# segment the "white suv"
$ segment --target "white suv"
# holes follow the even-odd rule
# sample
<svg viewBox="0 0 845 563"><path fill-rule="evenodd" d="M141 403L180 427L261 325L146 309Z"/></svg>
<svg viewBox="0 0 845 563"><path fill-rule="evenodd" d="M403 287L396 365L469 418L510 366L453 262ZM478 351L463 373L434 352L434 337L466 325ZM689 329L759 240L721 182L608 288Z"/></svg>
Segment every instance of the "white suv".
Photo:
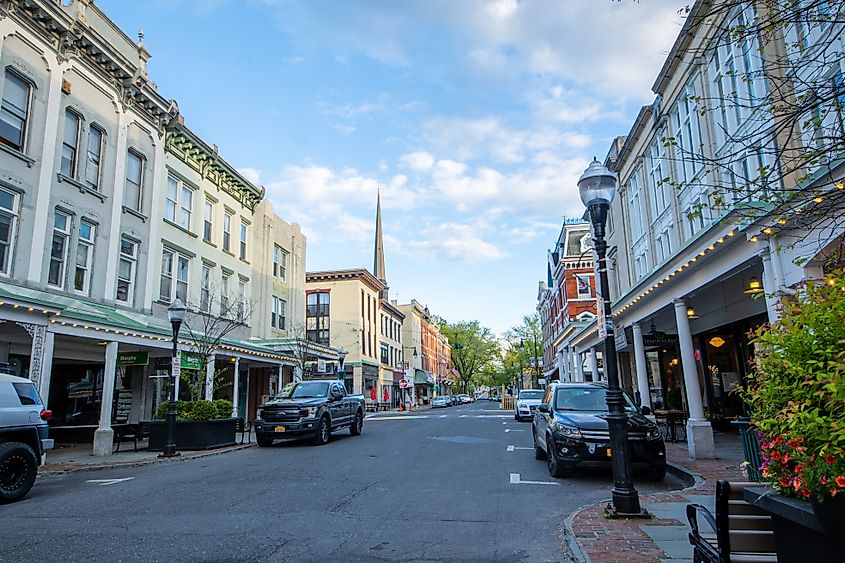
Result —
<svg viewBox="0 0 845 563"><path fill-rule="evenodd" d="M516 421L520 421L524 418L532 420L538 405L542 402L544 394L543 390L529 390L520 390L514 405L514 417Z"/></svg>
<svg viewBox="0 0 845 563"><path fill-rule="evenodd" d="M28 379L0 373L0 504L17 501L24 497L33 486L44 453L53 447L53 440L48 439L48 421L52 413L44 409L42 401L32 382Z"/></svg>

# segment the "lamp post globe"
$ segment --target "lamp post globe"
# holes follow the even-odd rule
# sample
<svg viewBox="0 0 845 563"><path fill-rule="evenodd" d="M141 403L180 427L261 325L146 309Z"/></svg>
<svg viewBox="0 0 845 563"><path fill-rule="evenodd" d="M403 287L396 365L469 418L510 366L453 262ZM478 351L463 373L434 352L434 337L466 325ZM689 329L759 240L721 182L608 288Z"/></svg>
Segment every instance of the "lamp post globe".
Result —
<svg viewBox="0 0 845 563"><path fill-rule="evenodd" d="M612 495L614 513L621 516L632 516L643 515L637 492L634 485L627 431L628 416L625 412L623 394L619 381L606 260L607 249L606 232L607 216L617 188L617 176L595 158L578 180L579 195L587 210L593 230L593 243L596 256L596 270L597 290L602 304L598 321L603 332L603 356L608 386L606 397L608 412L607 418L612 454L611 464L613 472L614 484Z"/></svg>
<svg viewBox="0 0 845 563"><path fill-rule="evenodd" d="M178 335L183 321L184 321L187 309L186 305L177 297L168 308L168 318L172 327L172 360L170 390L170 395L167 416L167 440L161 457L173 457L179 455L176 449L176 392L177 374L179 370L178 360Z"/></svg>

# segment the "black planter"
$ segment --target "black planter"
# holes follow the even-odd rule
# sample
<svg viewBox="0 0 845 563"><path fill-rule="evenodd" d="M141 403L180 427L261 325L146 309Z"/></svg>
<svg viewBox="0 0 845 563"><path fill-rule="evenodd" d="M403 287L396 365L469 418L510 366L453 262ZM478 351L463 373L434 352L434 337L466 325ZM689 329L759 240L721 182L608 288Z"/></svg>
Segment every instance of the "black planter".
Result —
<svg viewBox="0 0 845 563"><path fill-rule="evenodd" d="M840 539L845 540L845 535L843 532L843 524L845 524L845 494L841 494L834 497L826 496L824 500L820 502L815 498L812 499L812 506L816 517L823 528L831 535L840 537Z"/></svg>
<svg viewBox="0 0 845 563"><path fill-rule="evenodd" d="M176 450L206 450L235 445L235 438L236 418L202 421L176 421ZM163 451L167 440L167 421L152 421L147 423L150 429L149 444L148 449L152 451Z"/></svg>

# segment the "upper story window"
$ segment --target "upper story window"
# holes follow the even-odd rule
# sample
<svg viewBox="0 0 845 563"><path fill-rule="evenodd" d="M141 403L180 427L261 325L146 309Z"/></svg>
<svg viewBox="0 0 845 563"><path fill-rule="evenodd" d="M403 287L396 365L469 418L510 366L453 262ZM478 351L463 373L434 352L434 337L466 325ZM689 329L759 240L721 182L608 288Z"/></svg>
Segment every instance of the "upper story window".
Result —
<svg viewBox="0 0 845 563"><path fill-rule="evenodd" d="M63 138L60 165L60 172L65 176L71 178L75 178L77 168L80 125L81 121L80 116L72 110L66 110L65 114Z"/></svg>
<svg viewBox="0 0 845 563"><path fill-rule="evenodd" d="M231 275L225 272L223 272L221 276L220 308L220 315L224 317L230 317L229 306L229 301L230 283Z"/></svg>
<svg viewBox="0 0 845 563"><path fill-rule="evenodd" d="M673 125L676 143L675 147L677 163L677 170L682 183L691 183L701 169L701 135L698 109L696 101L696 93L691 81L683 91L683 95L679 98L672 114Z"/></svg>
<svg viewBox="0 0 845 563"><path fill-rule="evenodd" d="M206 198L204 208L203 238L203 240L210 242L212 238L214 207L214 202Z"/></svg>
<svg viewBox="0 0 845 563"><path fill-rule="evenodd" d="M307 294L306 319L306 336L307 340L328 345L330 340L330 292L315 292Z"/></svg>
<svg viewBox="0 0 845 563"><path fill-rule="evenodd" d="M635 261L635 275L638 280L645 276L649 270L647 253L644 249L641 253L636 256Z"/></svg>
<svg viewBox="0 0 845 563"><path fill-rule="evenodd" d="M668 176L665 164L665 148L660 140L661 134L658 133L648 150L647 159L649 170L649 185L651 198L652 222L658 217L667 209L669 204L664 183Z"/></svg>
<svg viewBox="0 0 845 563"><path fill-rule="evenodd" d="M169 249L165 248L162 253L160 284L160 300L167 303L171 302L177 297L187 304L190 258Z"/></svg>
<svg viewBox="0 0 845 563"><path fill-rule="evenodd" d="M223 250L227 252L231 252L231 225L233 217L232 213L226 212L223 219Z"/></svg>
<svg viewBox="0 0 845 563"><path fill-rule="evenodd" d="M247 297L247 281L241 278L238 285L237 319L241 322L246 322L247 309L247 305L246 301Z"/></svg>
<svg viewBox="0 0 845 563"><path fill-rule="evenodd" d="M130 304L132 304L134 300L135 279L138 255L138 243L126 237L121 237L120 244L120 251L118 268L116 300Z"/></svg>
<svg viewBox="0 0 845 563"><path fill-rule="evenodd" d="M27 126L29 119L31 88L30 84L11 70L6 70L3 86L2 103L0 103L0 142L5 144L19 151L24 152L26 141Z"/></svg>
<svg viewBox="0 0 845 563"><path fill-rule="evenodd" d="M96 233L96 227L91 223L83 219L79 225L76 262L74 276L74 290L81 293L88 294L90 290L91 275Z"/></svg>
<svg viewBox="0 0 845 563"><path fill-rule="evenodd" d="M191 217L193 205L194 190L179 180L172 176L168 176L167 200L166 202L165 217L172 222L187 230L191 230Z"/></svg>
<svg viewBox="0 0 845 563"><path fill-rule="evenodd" d="M88 139L88 146L86 162L85 179L86 184L91 190L99 191L100 185L101 167L100 165L103 151L104 141L104 132L99 128L95 126L91 126L89 130Z"/></svg>
<svg viewBox="0 0 845 563"><path fill-rule="evenodd" d="M271 326L281 330L286 330L286 303L282 298L275 296L272 296Z"/></svg>
<svg viewBox="0 0 845 563"><path fill-rule="evenodd" d="M144 157L138 153L130 149L127 154L126 169L126 176L124 190L124 205L129 208L141 212L145 163Z"/></svg>
<svg viewBox="0 0 845 563"><path fill-rule="evenodd" d="M247 233L248 227L246 223L242 221L240 228L239 258L242 260L247 260Z"/></svg>
<svg viewBox="0 0 845 563"><path fill-rule="evenodd" d="M288 258L288 252L278 245L274 245L273 264L273 275L283 280L286 279L287 262Z"/></svg>
<svg viewBox="0 0 845 563"><path fill-rule="evenodd" d="M632 233L632 238L635 240L642 236L645 231L645 223L644 218L645 210L643 206L643 200L640 176L640 170L638 169L632 173L627 186L630 221Z"/></svg>
<svg viewBox="0 0 845 563"><path fill-rule="evenodd" d="M593 297L593 293L591 285L591 275L585 274L575 274L577 290L577 299L585 299Z"/></svg>
<svg viewBox="0 0 845 563"><path fill-rule="evenodd" d="M17 193L1 188L0 189L0 274L8 275L11 270L11 262L13 254L18 214L18 201L19 197Z"/></svg>
<svg viewBox="0 0 845 563"><path fill-rule="evenodd" d="M53 232L48 273L48 285L64 289L68 246L68 241L70 233L71 220L69 215L60 211L55 211Z"/></svg>

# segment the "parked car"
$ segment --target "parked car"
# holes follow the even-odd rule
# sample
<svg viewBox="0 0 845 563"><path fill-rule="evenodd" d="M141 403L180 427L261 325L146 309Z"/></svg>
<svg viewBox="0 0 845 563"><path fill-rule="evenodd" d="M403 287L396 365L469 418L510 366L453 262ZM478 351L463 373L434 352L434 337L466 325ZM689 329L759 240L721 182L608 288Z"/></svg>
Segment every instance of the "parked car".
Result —
<svg viewBox="0 0 845 563"><path fill-rule="evenodd" d="M443 396L439 396L432 399L431 404L432 408L444 408L449 406L449 402L447 398Z"/></svg>
<svg viewBox="0 0 845 563"><path fill-rule="evenodd" d="M450 395L450 399L452 403L453 406L460 405L461 401L458 395Z"/></svg>
<svg viewBox="0 0 845 563"><path fill-rule="evenodd" d="M256 441L260 447L270 446L276 439L311 437L316 445L323 445L329 442L332 432L348 427L353 436L360 435L363 427L365 403L362 395L347 395L344 384L336 380L313 380L292 383L287 385L269 401L258 409L255 425Z"/></svg>
<svg viewBox="0 0 845 563"><path fill-rule="evenodd" d="M461 403L466 404L468 404L474 402L474 399L470 396L466 394L462 394L458 396L460 397Z"/></svg>
<svg viewBox="0 0 845 563"><path fill-rule="evenodd" d="M514 419L521 422L523 418L531 420L537 408L542 401L545 392L542 390L521 390L518 395L514 405Z"/></svg>
<svg viewBox="0 0 845 563"><path fill-rule="evenodd" d="M546 459L550 476L559 478L569 476L576 467L609 467L612 454L607 420L602 416L607 413L606 398L607 386L596 383L554 384L546 390L542 403L537 407L532 426L535 459ZM628 439L633 469L645 469L650 480L660 481L665 477L666 469L665 444L657 425L641 413L628 396L624 395L624 408L629 417L628 428Z"/></svg>
<svg viewBox="0 0 845 563"><path fill-rule="evenodd" d="M32 382L28 379L0 373L0 503L8 503L22 499L31 489L34 483L45 452L53 447L53 440L48 438L48 427L47 422L51 417L51 412L43 408L43 403Z"/></svg>

